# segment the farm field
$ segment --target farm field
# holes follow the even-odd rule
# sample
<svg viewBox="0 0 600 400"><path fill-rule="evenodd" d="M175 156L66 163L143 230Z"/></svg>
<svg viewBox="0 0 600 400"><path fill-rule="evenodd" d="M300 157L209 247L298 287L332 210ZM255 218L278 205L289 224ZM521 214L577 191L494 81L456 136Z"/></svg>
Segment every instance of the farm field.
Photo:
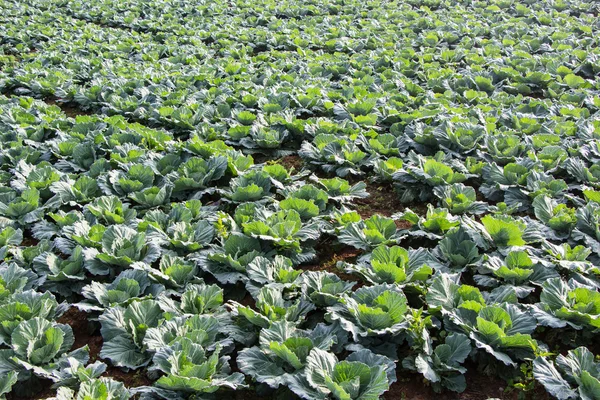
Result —
<svg viewBox="0 0 600 400"><path fill-rule="evenodd" d="M600 399L600 1L573 0L409 0L403 1L315 0L0 0L0 399L110 400L258 399L367 400Z"/></svg>

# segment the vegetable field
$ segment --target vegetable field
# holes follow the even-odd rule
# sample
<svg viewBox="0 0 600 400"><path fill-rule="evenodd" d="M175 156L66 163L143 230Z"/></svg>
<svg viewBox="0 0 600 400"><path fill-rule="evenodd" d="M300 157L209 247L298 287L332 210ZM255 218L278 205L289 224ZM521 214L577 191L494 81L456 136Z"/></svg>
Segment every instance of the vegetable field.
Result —
<svg viewBox="0 0 600 400"><path fill-rule="evenodd" d="M600 399L600 2L587 0L263 0L0 0L0 398L65 400L186 399L428 400L433 399Z"/></svg>

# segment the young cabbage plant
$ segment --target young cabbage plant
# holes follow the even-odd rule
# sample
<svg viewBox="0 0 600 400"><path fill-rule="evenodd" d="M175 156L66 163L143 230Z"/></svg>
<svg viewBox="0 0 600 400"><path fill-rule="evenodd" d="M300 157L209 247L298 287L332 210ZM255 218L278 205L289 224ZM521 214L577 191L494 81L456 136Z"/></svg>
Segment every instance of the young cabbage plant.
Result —
<svg viewBox="0 0 600 400"><path fill-rule="evenodd" d="M223 190L223 195L232 202L239 203L258 201L267 201L272 196L271 192L272 184L270 175L266 172L258 170L252 170L231 180L228 188Z"/></svg>
<svg viewBox="0 0 600 400"><path fill-rule="evenodd" d="M508 216L500 216L494 217L490 215L487 215L481 219L486 231L494 245L498 247L521 246L527 244L523 237L526 225L521 221Z"/></svg>
<svg viewBox="0 0 600 400"><path fill-rule="evenodd" d="M213 182L218 180L224 176L228 166L228 159L224 156L211 156L207 160L197 157L192 157L180 165L177 170L170 173L165 177L173 184L173 195L179 195L186 192L191 193L201 193L211 186Z"/></svg>
<svg viewBox="0 0 600 400"><path fill-rule="evenodd" d="M440 393L443 389L447 389L459 393L463 392L467 386L466 380L464 375L467 370L461 365L469 355L472 349L469 337L461 333L451 333L445 338L445 342L434 347L429 338L428 342L417 354L409 356L402 361L403 368L420 373L425 379L431 383L433 389L436 393Z"/></svg>
<svg viewBox="0 0 600 400"><path fill-rule="evenodd" d="M261 330L259 337L259 346L243 349L238 355L237 360L240 370L249 375L256 381L267 385L273 388L289 384L293 376L302 374L306 365L308 355L312 349L317 348L328 352L345 334L338 324L326 325L321 323L311 330L298 329L295 324L287 321L276 321L268 328Z"/></svg>
<svg viewBox="0 0 600 400"><path fill-rule="evenodd" d="M404 163L402 159L398 157L390 157L386 159L378 159L374 161L373 166L374 171L377 177L380 181L387 182L392 182L394 174L401 170L403 167Z"/></svg>
<svg viewBox="0 0 600 400"><path fill-rule="evenodd" d="M472 307L481 308L486 302L480 290L476 287L465 284L458 285L457 281L460 275L452 275L445 273L438 273L433 279L429 287L426 299L430 313L438 315L438 312L445 316L450 315L455 309L461 307L464 303L466 307Z"/></svg>
<svg viewBox="0 0 600 400"><path fill-rule="evenodd" d="M557 399L562 400L577 399L590 400L597 399L600 393L600 363L596 362L593 354L585 347L579 347L573 350L569 350L566 356L562 354L558 356L554 362L545 357L539 357L534 360L533 365L533 374L536 380L541 383L548 392Z"/></svg>
<svg viewBox="0 0 600 400"><path fill-rule="evenodd" d="M375 214L368 219L350 223L341 230L338 240L342 243L349 245L358 249L369 250L381 245L395 244L400 238L397 231L397 227L393 219Z"/></svg>
<svg viewBox="0 0 600 400"><path fill-rule="evenodd" d="M428 203L426 215L421 217L411 210L407 208L401 213L393 215L392 217L402 221L410 222L411 226L408 232L411 236L421 237L425 237L432 240L437 240L443 237L446 232L460 224L459 218L450 214L446 208L435 208Z"/></svg>
<svg viewBox="0 0 600 400"><path fill-rule="evenodd" d="M82 288L81 294L87 299L74 305L84 312L97 311L103 311L111 307L120 306L124 307L135 301L155 297L164 290L164 286L152 282L148 276L148 272L137 269L131 269L121 272L112 282L104 283L93 281Z"/></svg>
<svg viewBox="0 0 600 400"><path fill-rule="evenodd" d="M299 285L298 278L303 274L301 270L294 269L292 261L288 258L283 256L277 255L271 260L261 256L256 257L253 261L249 263L246 269L248 279L246 283L246 288L253 297L257 295L261 288L267 285L274 287L280 287L284 289L290 289Z"/></svg>
<svg viewBox="0 0 600 400"><path fill-rule="evenodd" d="M316 206L318 207L318 213L324 212L327 208L330 197L326 190L317 187L311 183L307 183L300 186L293 186L289 188L284 188L281 193L288 199L290 198L295 199L300 199L312 202Z"/></svg>
<svg viewBox="0 0 600 400"><path fill-rule="evenodd" d="M267 164L262 167L263 172L266 172L269 176L271 180L272 185L278 189L284 191L291 185L296 181L302 178L303 176L302 174L293 176L289 173L294 171L294 167L290 167L290 171L284 166L280 164Z"/></svg>
<svg viewBox="0 0 600 400"><path fill-rule="evenodd" d="M321 179L315 178L317 183L321 185L328 195L330 200L342 203L349 203L355 199L368 197L368 193L366 190L366 184L361 181L353 185L351 185L347 180L337 177L329 179Z"/></svg>
<svg viewBox="0 0 600 400"><path fill-rule="evenodd" d="M495 256L485 256L484 261L477 269L479 274L474 275L474 280L479 286L496 288L506 286L510 287L516 293L519 298L526 298L534 289L533 285L539 285L551 278L557 277L558 273L552 267L543 265L533 261L526 251L513 251L508 254L504 260Z"/></svg>
<svg viewBox="0 0 600 400"><path fill-rule="evenodd" d="M122 197L141 192L146 189L153 187L158 180L153 170L150 166L142 164L133 164L127 167L125 171L121 170L112 170L105 174L100 175L98 179L98 185L106 195L114 195Z"/></svg>
<svg viewBox="0 0 600 400"><path fill-rule="evenodd" d="M126 142L122 137L110 143L106 146L109 153L109 159L125 170L126 170L131 166L147 166L141 163L150 155L148 149L137 144ZM131 184L134 186L140 185L136 178L147 178L146 172L141 169L142 168L136 169L135 173L132 177L134 182L125 182L128 180L126 176L123 177L126 188Z"/></svg>
<svg viewBox="0 0 600 400"><path fill-rule="evenodd" d="M465 307L467 308L474 307L478 309L487 304L499 303L517 303L518 299L514 288L507 286L495 289L490 292L481 292L477 287L465 284L457 284L460 275L457 274L451 275L447 273L439 273L433 278L426 297L426 301L431 314L440 315L447 316L451 314L455 308Z"/></svg>
<svg viewBox="0 0 600 400"><path fill-rule="evenodd" d="M503 166L492 163L485 166L482 171L482 175L484 182L479 189L486 198L492 201L504 201L511 206L514 202L510 199L515 198L519 199L523 197L521 190L525 188L527 184L529 175L535 172L533 160L523 159L513 163L509 163Z"/></svg>
<svg viewBox="0 0 600 400"><path fill-rule="evenodd" d="M227 329L222 325L229 320L223 319L221 315L202 314L188 315L183 316L175 316L163 321L159 326L148 329L144 338L144 344L150 351L155 352L170 346L182 339L188 339L208 350L213 350L216 346L220 345L226 348L232 348L232 339L223 333Z"/></svg>
<svg viewBox="0 0 600 400"><path fill-rule="evenodd" d="M164 314L155 300L146 299L131 302L127 307L116 306L107 308L99 318L101 325L101 332L104 342L100 353L100 357L108 359L116 366L132 369L137 369L147 365L150 361L151 357L144 343L145 335L149 328L157 327Z"/></svg>
<svg viewBox="0 0 600 400"><path fill-rule="evenodd" d="M524 154L525 146L518 135L509 133L503 134L488 135L484 137L485 150L478 152L480 157L484 159L489 157L493 161L500 165L504 165L516 161L516 159Z"/></svg>
<svg viewBox="0 0 600 400"><path fill-rule="evenodd" d="M129 204L123 204L119 197L115 196L103 196L96 199L86 206L85 210L95 217L98 222L108 225L119 224L132 224L135 219L137 214L135 210L129 208Z"/></svg>
<svg viewBox="0 0 600 400"><path fill-rule="evenodd" d="M87 346L78 349L74 352L71 352L69 357L63 357L57 361L57 367L49 377L54 383L52 388L61 387L66 387L75 388L86 382L98 378L106 372L107 365L99 360L89 364L89 358Z"/></svg>
<svg viewBox="0 0 600 400"><path fill-rule="evenodd" d="M561 167L568 157L568 153L562 146L550 145L544 147L540 150L536 152L532 151L528 153L529 158L534 161L538 165L540 165L542 170L549 173L554 173L557 169Z"/></svg>
<svg viewBox="0 0 600 400"><path fill-rule="evenodd" d="M102 242L104 238L104 234L107 229L104 225L98 224L91 224L83 220L63 228L63 235L55 239L54 243L56 248L65 254L71 254L78 245L83 247L86 262L85 265L90 272L95 273L95 269L97 269L106 275L105 267L99 268L93 268L100 266L93 259L97 252L102 249Z"/></svg>
<svg viewBox="0 0 600 400"><path fill-rule="evenodd" d="M597 164L592 164L589 168L586 164L586 162L579 158L575 157L571 157L565 160L564 165L566 171L578 181L584 184L589 185L595 188L600 188L600 166Z"/></svg>
<svg viewBox="0 0 600 400"><path fill-rule="evenodd" d="M220 356L221 346L219 345L210 353L199 344L188 338L179 338L170 345L158 350L154 356L152 369L160 372L162 376L156 381L153 387L145 387L137 392L150 393L166 400L175 399L181 399L191 395L201 395L209 393L213 393L222 388L237 389L245 387L243 374L238 372L232 373L229 363L230 356Z"/></svg>
<svg viewBox="0 0 600 400"><path fill-rule="evenodd" d="M405 152L409 149L409 145L404 137L400 136L395 136L392 134L384 133L368 139L362 134L357 138L356 142L372 154L384 156L387 159L391 157L398 156Z"/></svg>
<svg viewBox="0 0 600 400"><path fill-rule="evenodd" d="M83 285L85 278L84 257L82 246L76 246L73 251L66 259L62 259L52 252L44 252L33 259L33 269L41 276L45 276L45 281L43 287L62 296L68 297L73 293L78 293Z"/></svg>
<svg viewBox="0 0 600 400"><path fill-rule="evenodd" d="M456 184L441 186L436 186L433 190L434 195L440 199L441 206L448 209L450 213L455 214L465 214L463 213L478 215L486 212L488 208L488 204L477 200L475 189L470 186L466 186L461 183L454 183Z"/></svg>
<svg viewBox="0 0 600 400"><path fill-rule="evenodd" d="M50 191L55 195L46 202L46 206L53 209L66 205L74 207L80 204L86 204L101 196L102 192L96 179L86 175L82 175L75 179L65 178L50 185Z"/></svg>
<svg viewBox="0 0 600 400"><path fill-rule="evenodd" d="M586 246L592 249L596 255L600 255L600 203L591 202L582 207L579 208L576 213L577 221L576 227L572 233L572 239L581 242Z"/></svg>
<svg viewBox="0 0 600 400"><path fill-rule="evenodd" d="M294 322L300 322L311 311L315 309L315 305L302 296L291 299L285 299L283 295L283 288L279 287L266 286L260 289L255 299L255 310L251 307L243 305L232 300L228 304L232 311L232 316L246 321L259 328L268 328L273 322L282 320Z"/></svg>
<svg viewBox="0 0 600 400"><path fill-rule="evenodd" d="M466 154L471 154L480 147L480 143L487 135L486 129L480 125L467 122L454 122L446 120L433 130L433 134L441 148L449 152L453 152L462 156Z"/></svg>
<svg viewBox="0 0 600 400"><path fill-rule="evenodd" d="M192 223L185 221L175 222L168 225L164 230L155 228L153 225L148 226L147 233L148 240L163 248L174 252L181 256L188 255L191 253L197 252L209 245L215 236L215 228L211 222L203 219Z"/></svg>
<svg viewBox="0 0 600 400"><path fill-rule="evenodd" d="M567 193L569 188L566 182L562 179L557 179L552 175L544 172L540 172L533 170L527 177L526 189L520 191L528 196L527 202L523 196L515 196L513 201L512 197L508 197L509 203L513 203L517 201L523 202L523 204L527 204L529 200L532 200L539 196L547 196L554 199L562 199Z"/></svg>
<svg viewBox="0 0 600 400"><path fill-rule="evenodd" d="M35 189L39 191L40 196L43 201L48 200L52 194L50 188L52 184L60 180L62 174L49 163L44 161L36 165L29 164L22 160L17 163L17 164L13 171L14 177L11 182L11 186L15 189L21 192L28 189Z"/></svg>
<svg viewBox="0 0 600 400"><path fill-rule="evenodd" d="M89 214L85 215L80 212L75 210L67 212L60 210L54 213L48 213L50 221L46 220L41 221L32 226L32 231L33 237L39 240L48 240L54 237L60 237L61 235L68 236L63 234L73 232L72 228L78 221L84 221L94 223L95 217Z"/></svg>
<svg viewBox="0 0 600 400"><path fill-rule="evenodd" d="M102 236L101 245L102 247L100 252L90 248L95 254L95 261L99 261L109 267L104 267L107 271L112 266L125 268L136 262L143 262L150 264L159 258L160 254L160 248L154 243L146 240L146 235L126 226L120 225L112 225L105 230ZM97 266L100 271L103 266ZM91 263L94 266L99 263Z"/></svg>
<svg viewBox="0 0 600 400"><path fill-rule="evenodd" d="M306 241L319 239L320 233L320 224L316 221L303 224L299 213L294 210L272 212L265 210L256 210L254 220L242 223L242 229L244 234L257 239L284 252L289 256L300 257L307 260L313 257L311 252L302 253L303 250L301 244Z"/></svg>
<svg viewBox="0 0 600 400"><path fill-rule="evenodd" d="M12 371L16 372L19 381L24 382L35 376L48 379L56 378L57 369L62 367L61 359L75 358L81 361L87 360L88 354L87 346L68 353L75 341L71 326L50 321L42 317L34 317L27 320L23 320L14 325L10 337L4 344L7 348L0 350L0 362L5 373Z"/></svg>
<svg viewBox="0 0 600 400"><path fill-rule="evenodd" d="M206 250L204 254L198 257L196 263L206 272L212 275L221 283L235 283L246 279L248 265L258 256L269 256L263 251L260 240L240 233L233 233L224 239L221 246L212 245Z"/></svg>
<svg viewBox="0 0 600 400"><path fill-rule="evenodd" d="M368 350L360 350L351 354L344 361L339 361L336 356L324 350L313 348L307 356L305 369L303 374L294 376L289 385L290 389L297 395L304 399L310 400L331 398L340 400L344 399L361 400L374 400L380 397L396 379L395 372L395 363L387 357L375 354Z"/></svg>
<svg viewBox="0 0 600 400"><path fill-rule="evenodd" d="M90 379L82 382L78 390L74 390L67 387L61 387L58 389L56 397L50 398L48 400L86 400L90 399L107 400L130 400L134 395L127 389L123 383L109 378L102 377L95 379Z"/></svg>
<svg viewBox="0 0 600 400"><path fill-rule="evenodd" d="M556 239L564 239L568 237L570 233L577 223L576 210L564 204L560 204L557 202L546 196L540 195L534 199L532 203L534 212L537 218L553 230L556 234Z"/></svg>
<svg viewBox="0 0 600 400"><path fill-rule="evenodd" d="M474 241L470 237L465 229L461 226L450 230L445 234L443 239L439 241L438 245L432 253L440 259L448 263L450 269L463 269L468 266L477 263L481 258L478 247Z"/></svg>
<svg viewBox="0 0 600 400"><path fill-rule="evenodd" d="M202 283L188 285L182 293L179 301L173 299L166 293L162 293L158 300L163 311L169 313L169 316L176 315L188 315L209 314L214 313L223 305L223 290L216 284L209 285Z"/></svg>
<svg viewBox="0 0 600 400"><path fill-rule="evenodd" d="M363 151L353 142L335 135L329 134L319 134L313 139L312 143L307 141L303 142L298 154L310 164L319 167L328 173L333 173L342 178L348 175L363 175L362 169L370 165L373 158Z"/></svg>
<svg viewBox="0 0 600 400"><path fill-rule="evenodd" d="M228 159L228 172L233 176L238 176L250 170L254 165L254 160L251 154L245 155L243 152L231 149L224 151Z"/></svg>
<svg viewBox="0 0 600 400"><path fill-rule="evenodd" d="M581 282L585 282L591 286L597 286L594 280L590 278L600 274L600 269L591 262L588 258L592 253L591 249L582 245L572 246L567 243L563 243L559 245L555 245L547 241L543 241L542 246L550 262L554 265L559 267L562 271L567 272L569 277Z"/></svg>
<svg viewBox="0 0 600 400"><path fill-rule="evenodd" d="M393 180L399 183L427 185L425 186L434 187L442 185L449 185L463 182L471 176L464 166L458 162L454 162L449 165L446 163L445 156L442 152L437 153L434 157L424 157L411 151L406 159L410 162L405 162L404 167L393 175Z"/></svg>
<svg viewBox="0 0 600 400"><path fill-rule="evenodd" d="M377 246L371 253L368 258L364 257L360 259L358 264L351 264L343 262L338 262L338 268L342 268L348 273L354 273L358 274L366 280L373 284L384 284L382 283L406 285L407 284L418 284L427 280L433 272L433 268L428 265L431 260L431 256L426 249L407 250L399 246Z"/></svg>
<svg viewBox="0 0 600 400"><path fill-rule="evenodd" d="M321 271L304 271L297 282L302 288L302 292L316 307L327 307L337 303L343 293L350 291L356 282L346 282L333 273Z"/></svg>
<svg viewBox="0 0 600 400"><path fill-rule="evenodd" d="M160 260L157 268L148 264L139 262L132 264L132 268L139 269L147 273L152 280L163 285L167 288L173 290L180 290L189 283L196 283L201 280L198 276L198 265L194 262L185 260L181 257L167 254L163 254Z"/></svg>
<svg viewBox="0 0 600 400"><path fill-rule="evenodd" d="M37 244L30 246L16 247L10 249L10 254L14 263L12 262L9 264L18 264L19 266L23 266L32 265L34 259L38 256L45 252L52 251L54 248L53 243L46 239L41 239ZM41 282L42 277L39 277ZM5 267L7 264L4 264Z"/></svg>
<svg viewBox="0 0 600 400"><path fill-rule="evenodd" d="M251 127L247 135L243 137L239 140L239 145L244 147L252 151L258 151L269 154L273 156L284 156L289 155L292 151L284 149L284 142L288 141L291 135L290 135L289 131L282 126L276 126L273 128L260 124L256 124Z"/></svg>
<svg viewBox="0 0 600 400"><path fill-rule="evenodd" d="M463 302L454 310L449 312L448 318L456 328L451 329L468 335L477 347L508 366L516 367L518 360L524 360L533 358L539 348L537 341L531 337L531 333L535 330L537 325L536 320L528 311L521 311L516 304L502 303L486 306L480 302L473 300L468 300Z"/></svg>
<svg viewBox="0 0 600 400"><path fill-rule="evenodd" d="M18 194L14 191L4 187L5 190L0 191L0 223L5 226L13 224L24 226L40 220L44 214L44 210L41 206L39 190L35 189L27 189Z"/></svg>
<svg viewBox="0 0 600 400"><path fill-rule="evenodd" d="M344 329L351 333L355 341L368 336L397 335L407 328L406 316L408 309L406 296L397 285L381 284L368 287L363 287L350 294L343 294L337 303L328 308L328 318L341 324Z"/></svg>
<svg viewBox="0 0 600 400"><path fill-rule="evenodd" d="M168 203L170 199L173 188L173 185L163 185L161 186L153 186L149 188L144 189L138 192L131 193L128 197L132 200L137 204L136 208L145 209L152 208L164 205Z"/></svg>
<svg viewBox="0 0 600 400"><path fill-rule="evenodd" d="M313 200L308 200L297 198L287 198L279 202L279 208L285 211L293 210L297 212L300 216L303 221L307 221L313 218L318 216L320 212L319 207L315 204Z"/></svg>
<svg viewBox="0 0 600 400"><path fill-rule="evenodd" d="M26 271L20 271L16 268L12 268L7 271L2 271L11 274L16 272L22 275L11 281L7 281L7 276L3 275L3 287L0 287L6 291L13 293L3 300L3 302L0 306L0 344L10 344L12 334L17 327L23 322L36 318L52 321L59 317L65 311L63 306L58 304L54 296L48 292L40 293L30 289L22 291L26 284L27 279Z"/></svg>
<svg viewBox="0 0 600 400"><path fill-rule="evenodd" d="M554 328L563 328L567 326L577 330L587 329L595 333L600 327L600 293L595 289L583 286L572 280L567 283L559 277L556 277L545 281L542 285L542 292L540 295L540 302L530 307L540 324Z"/></svg>
<svg viewBox="0 0 600 400"><path fill-rule="evenodd" d="M0 259L4 260L6 256L10 253L12 249L16 250L23 240L23 231L20 229L16 229L11 226L8 226L0 230Z"/></svg>
<svg viewBox="0 0 600 400"><path fill-rule="evenodd" d="M184 202L172 203L168 213L161 210L151 210L146 212L143 219L138 222L137 229L142 232L146 232L157 231L164 234L169 228L178 223L184 222L191 225L201 220L214 221L214 211L207 207L203 207L201 201L192 199Z"/></svg>

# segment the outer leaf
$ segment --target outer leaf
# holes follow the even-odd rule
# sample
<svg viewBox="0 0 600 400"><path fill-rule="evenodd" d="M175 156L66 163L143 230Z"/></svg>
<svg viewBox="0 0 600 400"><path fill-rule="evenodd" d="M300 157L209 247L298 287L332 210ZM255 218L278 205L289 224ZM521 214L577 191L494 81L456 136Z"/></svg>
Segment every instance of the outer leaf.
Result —
<svg viewBox="0 0 600 400"><path fill-rule="evenodd" d="M537 357L533 363L533 372L535 379L539 381L551 395L560 400L575 399L577 396L576 392L572 390L569 384L561 375L554 365L542 357Z"/></svg>

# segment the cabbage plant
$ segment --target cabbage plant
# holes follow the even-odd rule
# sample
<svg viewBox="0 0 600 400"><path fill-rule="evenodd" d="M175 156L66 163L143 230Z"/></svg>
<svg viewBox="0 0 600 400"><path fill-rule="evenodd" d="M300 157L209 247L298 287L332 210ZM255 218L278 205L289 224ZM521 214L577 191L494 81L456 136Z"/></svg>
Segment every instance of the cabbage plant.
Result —
<svg viewBox="0 0 600 400"><path fill-rule="evenodd" d="M328 315L331 320L338 321L347 331L351 333L354 340L358 340L362 337L386 335L397 335L407 327L406 316L408 309L406 296L396 285L381 284L376 286L363 287L350 294L343 294L338 303L328 307Z"/></svg>
<svg viewBox="0 0 600 400"><path fill-rule="evenodd" d="M532 306L533 311L540 324L554 328L562 328L567 326L579 330L584 329L589 329L593 332L600 328L600 293L595 289L583 286L573 281L566 282L558 277L546 280L542 285L542 291L540 295L540 302Z"/></svg>
<svg viewBox="0 0 600 400"><path fill-rule="evenodd" d="M100 354L102 358L109 359L114 365L134 369L145 366L150 362L151 356L143 342L148 328L157 327L162 317L163 313L157 302L150 299L133 301L125 307L117 306L107 308L99 318L101 325L101 331L104 342Z"/></svg>
<svg viewBox="0 0 600 400"><path fill-rule="evenodd" d="M154 243L146 241L146 235L131 228L119 225L114 225L107 228L102 235L101 246L101 251L96 254L96 259L110 266L122 267L126 267L137 261L151 263L160 257L160 251L157 245Z"/></svg>
<svg viewBox="0 0 600 400"><path fill-rule="evenodd" d="M385 245L394 244L400 237L397 231L397 226L392 218L385 217L375 214L368 219L350 223L343 228L338 238L341 243L347 244L356 248L365 250L369 250L380 245Z"/></svg>
<svg viewBox="0 0 600 400"><path fill-rule="evenodd" d="M258 291L255 300L256 303L254 308L232 301L228 303L232 311L232 316L242 319L259 328L268 328L273 322L282 320L295 322L299 322L311 311L315 309L315 305L303 297L299 297L291 299L285 299L283 295L283 288L265 286Z"/></svg>
<svg viewBox="0 0 600 400"><path fill-rule="evenodd" d="M338 263L338 268L342 268L349 273L357 273L365 279L373 284L380 284L384 283L393 284L400 284L417 283L426 281L434 270L428 264L432 259L426 249L408 250L399 246L377 246L370 254L368 259L364 258L357 264L352 264L341 262Z"/></svg>
<svg viewBox="0 0 600 400"><path fill-rule="evenodd" d="M539 357L534 360L533 365L533 374L536 380L541 383L544 387L551 395L560 400L574 399L578 398L587 400L596 399L600 393L600 367L599 363L595 361L594 355L585 347L580 347L568 351L567 355L559 355L554 362L545 357Z"/></svg>
<svg viewBox="0 0 600 400"><path fill-rule="evenodd" d="M235 389L244 387L244 375L238 372L231 373L231 368L229 364L229 357L220 355L221 347L217 346L212 352L207 352L202 346L187 338L180 338L170 345L157 351L153 359L153 369L162 373L152 388L148 387L141 390L146 393L152 393L163 399L170 399L179 398L183 395L196 395L215 392L223 387Z"/></svg>
<svg viewBox="0 0 600 400"><path fill-rule="evenodd" d="M348 292L355 284L355 282L346 282L336 275L337 274L321 271L304 271L298 280L298 284L302 286L302 293L314 304L318 307L323 307L330 306L338 302L342 294Z"/></svg>
<svg viewBox="0 0 600 400"><path fill-rule="evenodd" d="M371 400L378 399L389 387L396 380L394 363L387 357L375 354L368 350L363 350L352 353L345 360L339 361L336 356L318 348L313 348L307 356L304 375L294 377L293 381L290 385L291 390L303 399L325 399L329 397L337 399L356 399Z"/></svg>
<svg viewBox="0 0 600 400"><path fill-rule="evenodd" d="M237 361L240 369L257 381L266 384L271 387L276 388L282 385L288 385L294 376L302 374L306 365L308 356L312 349L317 348L328 352L341 335L339 325L332 325L318 324L313 330L306 330L298 329L295 324L287 321L276 321L268 328L261 330L259 337L259 346L244 349L238 354Z"/></svg>

